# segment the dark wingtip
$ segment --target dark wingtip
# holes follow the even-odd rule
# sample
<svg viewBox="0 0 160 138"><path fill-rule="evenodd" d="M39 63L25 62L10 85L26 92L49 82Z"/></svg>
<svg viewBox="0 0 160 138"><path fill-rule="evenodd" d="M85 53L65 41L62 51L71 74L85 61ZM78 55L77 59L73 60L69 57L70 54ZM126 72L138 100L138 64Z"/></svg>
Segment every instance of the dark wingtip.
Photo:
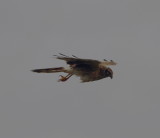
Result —
<svg viewBox="0 0 160 138"><path fill-rule="evenodd" d="M109 61L105 59L104 59L104 61Z"/></svg>
<svg viewBox="0 0 160 138"><path fill-rule="evenodd" d="M79 58L77 56L73 55L71 55L75 58Z"/></svg>
<svg viewBox="0 0 160 138"><path fill-rule="evenodd" d="M61 57L65 57L68 58L70 57L61 53L58 54L60 55L52 55L57 58Z"/></svg>
<svg viewBox="0 0 160 138"><path fill-rule="evenodd" d="M66 57L70 57L61 53L59 53L60 55Z"/></svg>

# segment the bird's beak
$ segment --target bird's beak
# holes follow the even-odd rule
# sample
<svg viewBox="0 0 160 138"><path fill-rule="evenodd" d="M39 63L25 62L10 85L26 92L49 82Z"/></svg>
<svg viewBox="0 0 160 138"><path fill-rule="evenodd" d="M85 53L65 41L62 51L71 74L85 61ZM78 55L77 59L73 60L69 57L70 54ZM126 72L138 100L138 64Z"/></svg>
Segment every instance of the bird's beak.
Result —
<svg viewBox="0 0 160 138"><path fill-rule="evenodd" d="M111 71L109 76L112 80L113 76L113 72Z"/></svg>
<svg viewBox="0 0 160 138"><path fill-rule="evenodd" d="M113 72L112 69L108 67L107 70L109 71L108 78L109 76L112 80L113 76Z"/></svg>

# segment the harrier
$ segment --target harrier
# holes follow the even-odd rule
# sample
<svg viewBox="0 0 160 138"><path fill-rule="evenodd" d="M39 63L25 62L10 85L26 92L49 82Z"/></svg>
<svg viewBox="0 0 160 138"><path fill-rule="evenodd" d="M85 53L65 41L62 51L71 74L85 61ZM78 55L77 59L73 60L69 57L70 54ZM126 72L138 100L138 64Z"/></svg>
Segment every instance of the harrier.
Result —
<svg viewBox="0 0 160 138"><path fill-rule="evenodd" d="M69 73L65 76L60 75L60 79L58 81L64 82L65 81L66 81L73 75L79 76L81 80L81 82L85 82L94 81L109 77L112 79L113 77L113 72L111 68L110 68L106 66L114 65L118 64L112 60L108 61L104 59L105 60L101 62L97 60L89 59L82 59L77 57L73 55L72 56L72 57L67 56L63 54L59 53L61 55L53 55L58 59L66 61L66 62L69 66L68 68L60 67L53 68L37 69L32 70L33 72L40 73L55 73L60 72Z"/></svg>

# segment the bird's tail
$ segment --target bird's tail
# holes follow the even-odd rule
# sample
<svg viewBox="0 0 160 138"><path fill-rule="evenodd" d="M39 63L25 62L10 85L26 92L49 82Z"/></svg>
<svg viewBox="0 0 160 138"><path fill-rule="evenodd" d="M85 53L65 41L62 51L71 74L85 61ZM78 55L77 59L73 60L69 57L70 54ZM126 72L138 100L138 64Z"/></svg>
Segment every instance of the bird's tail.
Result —
<svg viewBox="0 0 160 138"><path fill-rule="evenodd" d="M36 69L32 70L33 72L40 73L50 73L63 72L64 70L64 68L62 67L59 67L55 68L50 68L40 69Z"/></svg>

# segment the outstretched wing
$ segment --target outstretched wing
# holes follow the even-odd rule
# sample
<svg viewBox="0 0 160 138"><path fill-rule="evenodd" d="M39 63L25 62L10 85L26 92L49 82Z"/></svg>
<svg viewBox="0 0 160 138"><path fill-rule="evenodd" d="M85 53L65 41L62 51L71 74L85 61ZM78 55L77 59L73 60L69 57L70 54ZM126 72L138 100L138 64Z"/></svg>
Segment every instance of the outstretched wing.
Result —
<svg viewBox="0 0 160 138"><path fill-rule="evenodd" d="M67 64L68 64L72 67L73 67L78 70L88 72L97 70L99 67L99 65L101 62L97 60L87 59L82 59L77 57L73 55L72 56L74 57L70 57L60 53L60 56L55 55L57 59L64 60L65 60Z"/></svg>

